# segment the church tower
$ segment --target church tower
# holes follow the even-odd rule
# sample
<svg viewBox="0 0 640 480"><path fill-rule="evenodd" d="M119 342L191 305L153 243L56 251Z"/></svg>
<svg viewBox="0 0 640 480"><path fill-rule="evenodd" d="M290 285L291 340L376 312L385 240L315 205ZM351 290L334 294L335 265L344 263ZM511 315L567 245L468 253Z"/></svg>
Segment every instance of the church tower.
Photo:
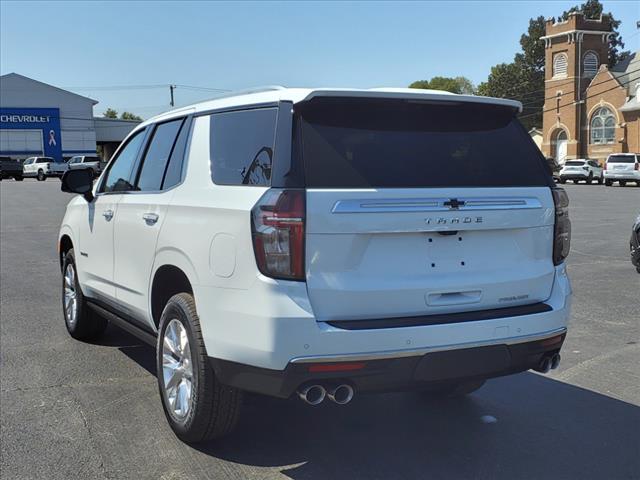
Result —
<svg viewBox="0 0 640 480"><path fill-rule="evenodd" d="M552 19L547 20L545 36L541 38L545 45L545 100L543 108L543 137L542 150L545 156L554 157L561 165L566 159L577 158L587 157L587 129L585 101L585 90L598 71L600 65L608 63L608 46L611 29L610 18L606 16L596 19L586 19L581 13L573 12L566 21L556 22Z"/></svg>

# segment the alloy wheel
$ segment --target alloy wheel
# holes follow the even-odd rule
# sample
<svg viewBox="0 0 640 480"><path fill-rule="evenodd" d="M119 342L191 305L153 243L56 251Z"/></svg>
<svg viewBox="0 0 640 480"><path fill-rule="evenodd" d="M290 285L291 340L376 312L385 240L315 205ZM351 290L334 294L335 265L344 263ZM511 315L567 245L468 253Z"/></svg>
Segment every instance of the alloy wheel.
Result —
<svg viewBox="0 0 640 480"><path fill-rule="evenodd" d="M64 278L64 309L66 320L70 327L74 327L77 321L77 303L78 303L75 279L75 270L72 263L68 263L65 269Z"/></svg>
<svg viewBox="0 0 640 480"><path fill-rule="evenodd" d="M162 345L162 360L164 395L168 409L172 416L180 420L184 419L191 409L193 384L193 373L190 347L187 332L183 324L178 319L172 319L165 330Z"/></svg>

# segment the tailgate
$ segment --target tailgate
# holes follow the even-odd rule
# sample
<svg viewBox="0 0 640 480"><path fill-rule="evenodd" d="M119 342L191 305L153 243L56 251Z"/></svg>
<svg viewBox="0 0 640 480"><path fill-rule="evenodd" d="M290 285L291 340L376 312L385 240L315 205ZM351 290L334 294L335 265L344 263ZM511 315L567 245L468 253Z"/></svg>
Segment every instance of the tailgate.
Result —
<svg viewBox="0 0 640 480"><path fill-rule="evenodd" d="M554 207L549 187L501 189L499 196L494 189L461 189L338 191L313 189L307 191L307 286L314 312L319 320L360 319L411 316L498 308L539 302L549 298L554 276L552 249ZM451 203L451 196L464 205L454 209L444 204Z"/></svg>

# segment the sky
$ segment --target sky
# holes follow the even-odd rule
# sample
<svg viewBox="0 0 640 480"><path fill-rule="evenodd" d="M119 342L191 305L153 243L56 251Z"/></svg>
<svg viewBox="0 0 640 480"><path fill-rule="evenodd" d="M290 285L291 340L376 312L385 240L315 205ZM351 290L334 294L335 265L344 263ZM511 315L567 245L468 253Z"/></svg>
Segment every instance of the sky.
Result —
<svg viewBox="0 0 640 480"><path fill-rule="evenodd" d="M512 60L530 18L557 16L581 0L571 1L329 2L85 2L17 2L2 0L0 4L0 74L15 72L99 100L93 112L99 116L108 106L120 112L127 110L146 118L169 109L169 84L176 84L175 99L176 107L217 96L219 92L268 85L354 87L406 86L414 81L439 76L466 76L476 84L485 81L492 65ZM640 49L640 31L635 26L640 17L640 2L603 0L604 9L623 22L619 30L628 50Z"/></svg>

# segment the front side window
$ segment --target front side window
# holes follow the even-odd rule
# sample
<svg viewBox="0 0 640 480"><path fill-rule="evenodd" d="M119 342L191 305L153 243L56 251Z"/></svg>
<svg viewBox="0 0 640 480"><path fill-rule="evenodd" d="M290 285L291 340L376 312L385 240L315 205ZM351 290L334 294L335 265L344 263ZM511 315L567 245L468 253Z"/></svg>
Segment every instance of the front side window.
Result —
<svg viewBox="0 0 640 480"><path fill-rule="evenodd" d="M109 170L101 187L101 192L119 192L133 190L132 171L144 138L144 130L137 133L130 139L110 165Z"/></svg>
<svg viewBox="0 0 640 480"><path fill-rule="evenodd" d="M160 124L156 128L150 141L139 176L137 184L137 190L144 191L159 191L161 188L167 165L177 137L184 120L182 119L175 120Z"/></svg>
<svg viewBox="0 0 640 480"><path fill-rule="evenodd" d="M221 185L245 185L268 186L271 180L271 172L276 125L277 108L262 108L240 111L211 114L210 137L210 154L212 178L215 183Z"/></svg>
<svg viewBox="0 0 640 480"><path fill-rule="evenodd" d="M611 110L605 107L601 107L595 111L592 117L590 126L591 128L591 134L590 138L592 144L612 143L615 139L615 118Z"/></svg>

